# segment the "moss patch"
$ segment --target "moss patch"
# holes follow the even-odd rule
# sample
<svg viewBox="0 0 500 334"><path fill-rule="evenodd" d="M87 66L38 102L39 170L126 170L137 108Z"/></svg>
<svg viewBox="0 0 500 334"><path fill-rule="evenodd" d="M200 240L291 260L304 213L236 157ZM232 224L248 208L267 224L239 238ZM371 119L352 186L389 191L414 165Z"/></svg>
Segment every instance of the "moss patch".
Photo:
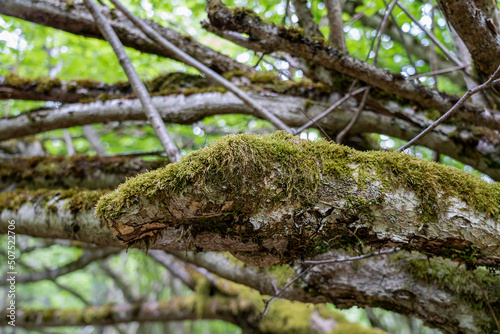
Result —
<svg viewBox="0 0 500 334"><path fill-rule="evenodd" d="M385 187L401 186L416 192L422 203L423 213L430 221L449 197L457 197L479 212L496 218L500 218L500 186L496 184L489 184L476 177L455 168L417 159L405 154L385 152L360 152L322 140L315 142L300 140L283 132L277 132L268 136L247 134L226 136L208 147L185 156L177 163L130 179L98 204L97 212L101 218L117 218L122 210L134 202L135 196L144 195L152 199L166 193L172 195L182 192L186 186L196 184L199 189L208 191L214 184L227 191L236 193L247 190L243 187L251 181L259 189L266 180L266 177L275 173L276 168L280 168L277 184L281 187L268 191L263 191L262 200L276 202L283 199L303 201L304 205L313 204L317 198L316 191L323 177L330 176L352 179L353 170L350 165L359 165L359 173L365 177L358 178L361 186L369 181L374 171L376 179L381 180Z"/></svg>
<svg viewBox="0 0 500 334"><path fill-rule="evenodd" d="M148 169L154 169L163 166L167 163L165 160L146 162L139 159L133 159L125 157L102 157L83 155L78 155L69 156L57 156L41 157L6 159L0 159L0 184L10 185L12 183L16 183L16 188L25 188L34 189L39 184L45 185L42 187L69 188L64 179L70 177L80 179L91 178L98 174L105 174L122 175L124 181L126 177L133 176Z"/></svg>
<svg viewBox="0 0 500 334"><path fill-rule="evenodd" d="M20 190L4 193L0 193L0 211L7 209L10 210L17 210L25 203L31 202L47 210L57 210L52 204L48 203L57 196L59 200L67 199L64 209L70 210L74 213L82 211L87 211L94 207L98 201L100 197L109 192L105 190L97 191L93 191L78 189L60 190L42 189L32 191L26 190Z"/></svg>
<svg viewBox="0 0 500 334"><path fill-rule="evenodd" d="M283 132L277 132L268 136L246 134L226 136L208 147L181 158L179 162L128 180L114 191L101 199L96 208L97 215L113 227L131 205L141 202L146 207L151 203L161 203L167 208L171 200L186 195L191 199L188 205L191 212L218 212L217 217L198 214L191 218L178 219L171 215L163 218L171 226L183 226L189 228L193 235L207 230L225 237L229 234L241 237L243 242L250 241L258 245L276 233L282 233L283 224L290 227L299 226L288 242L289 254L275 254L278 258L287 259L311 256L325 252L332 248L348 248L356 244L370 241L369 234L364 236L360 228L353 237L353 232L344 227L357 220L360 213L370 215L370 207L381 203L384 199L383 192L401 188L413 191L419 199L418 213L424 225L434 223L450 197L456 197L464 201L474 210L496 218L500 217L500 185L489 184L474 176L457 169L417 159L405 154L382 152L360 152L322 140L315 142L298 139ZM334 178L343 189L328 190L342 193L346 200L345 213L344 224L332 224L323 228L321 234L315 233L320 226L304 223L314 214L314 207L325 190L323 183ZM266 212L287 203L292 203L296 210L289 218L294 219L296 224L285 221L267 227L265 232L257 232L248 219L258 213ZM444 249L450 257L460 257L473 262L474 250L468 245L450 240L437 249L431 249L430 253L442 253ZM129 234L130 239L120 239L127 243L143 237ZM140 223L132 222L133 228L139 227Z"/></svg>

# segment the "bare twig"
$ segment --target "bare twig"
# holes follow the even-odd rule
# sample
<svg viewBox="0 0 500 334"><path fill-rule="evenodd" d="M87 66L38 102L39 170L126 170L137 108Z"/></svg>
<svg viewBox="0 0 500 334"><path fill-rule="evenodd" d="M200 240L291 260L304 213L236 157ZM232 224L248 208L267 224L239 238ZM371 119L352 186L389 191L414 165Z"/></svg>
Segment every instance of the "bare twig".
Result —
<svg viewBox="0 0 500 334"><path fill-rule="evenodd" d="M206 75L207 78L220 85L233 93L254 110L262 117L272 123L277 128L292 134L292 130L282 121L269 111L258 104L243 91L217 73L184 52L168 41L140 19L132 13L117 0L109 0L121 11L142 31L150 38L170 52L177 55L179 60L195 68ZM84 1L88 2L91 0L86 0Z"/></svg>
<svg viewBox="0 0 500 334"><path fill-rule="evenodd" d="M435 36L435 35L424 27L406 8L396 0L396 3L405 14L419 27L444 54L452 61L456 64L459 65L463 65L463 63L452 54Z"/></svg>
<svg viewBox="0 0 500 334"><path fill-rule="evenodd" d="M459 70L466 68L470 66L470 64L464 64L462 65L461 65L445 69L438 70L419 74L408 77L410 80L416 79L420 77L427 76L433 76L441 74L443 74Z"/></svg>
<svg viewBox="0 0 500 334"><path fill-rule="evenodd" d="M266 274L270 277L270 281L273 288L276 294L277 293L279 292L279 290L273 277L269 271L267 267L265 268Z"/></svg>
<svg viewBox="0 0 500 334"><path fill-rule="evenodd" d="M312 265L297 275L288 283L280 290L273 296L265 301L266 307L264 311L260 316L263 317L267 314L271 305L275 298L279 297L282 292L283 292L295 282L302 276L313 268L317 265L344 262L355 261L372 257L376 256L389 254L397 252L401 250L401 248L394 248L389 250L376 252L368 254L355 257L350 257L342 259L335 259L315 261L298 261L299 264L308 264Z"/></svg>
<svg viewBox="0 0 500 334"><path fill-rule="evenodd" d="M319 120L327 115L340 105L351 97L360 93L368 89L368 87L363 87L361 88L356 90L352 92L347 94L336 102L323 112L302 126L293 133L296 135L298 134Z"/></svg>
<svg viewBox="0 0 500 334"><path fill-rule="evenodd" d="M104 148L97 132L93 127L92 125L86 125L84 126L83 127L83 132L85 137L89 142L92 148L96 151L96 155L99 156L106 156L106 153Z"/></svg>
<svg viewBox="0 0 500 334"><path fill-rule="evenodd" d="M346 127L337 135L336 139L336 143L340 144L345 136L355 124L359 118L365 106L370 90L369 87L365 92L360 103L357 108L353 117ZM396 4L395 0L390 7L386 8L386 12L382 20L377 33L377 43L375 48L375 52L373 64L377 66L379 52L383 33L385 29L390 15L392 11ZM368 58L372 48L373 48L373 42L367 57ZM351 88L354 87L354 82Z"/></svg>
<svg viewBox="0 0 500 334"><path fill-rule="evenodd" d="M347 262L351 261L355 261L372 257L376 256L389 254L394 253L395 253L401 250L401 248L397 247L398 248L393 248L388 250L376 252L371 253L354 257L350 257L341 259L337 259L321 260L316 261L312 260L300 261L297 263L302 264L310 264L315 266L316 265L334 263Z"/></svg>
<svg viewBox="0 0 500 334"><path fill-rule="evenodd" d="M74 155L75 154L75 150L73 145L71 136L68 130L66 129L64 129L63 134L64 141L66 145L67 151L67 155L70 156Z"/></svg>
<svg viewBox="0 0 500 334"><path fill-rule="evenodd" d="M380 25L380 28L378 29L377 44L375 50L374 60L373 64L377 66L378 59L378 55L381 43L383 33L387 25L388 19L398 1L394 1L389 8L386 8L386 12L384 16Z"/></svg>
<svg viewBox="0 0 500 334"><path fill-rule="evenodd" d="M327 9L327 13L329 28L329 40L336 49L340 50L345 53L347 50L343 28L342 11L342 0L326 0L325 3Z"/></svg>
<svg viewBox="0 0 500 334"><path fill-rule="evenodd" d="M365 91L361 101L360 102L357 108L353 117L345 128L338 134L336 138L336 142L337 144L341 144L343 139L345 136L350 130L354 125L359 118L363 109L364 109L368 95L369 95L370 89L372 87L368 87Z"/></svg>
<svg viewBox="0 0 500 334"><path fill-rule="evenodd" d="M437 65L437 55L435 47L434 46L430 48L430 56L429 54L430 67L432 72L436 72L438 70ZM435 13L436 8L434 5L431 11L431 33L434 34L435 32L435 24L436 26ZM433 74L434 84L434 88L438 90L438 78L437 74Z"/></svg>
<svg viewBox="0 0 500 334"><path fill-rule="evenodd" d="M488 297L477 278L473 270L470 271L474 279L477 286L478 286L482 293L489 308L496 325L499 332L500 334L500 324L490 303Z"/></svg>
<svg viewBox="0 0 500 334"><path fill-rule="evenodd" d="M323 34L320 32L319 28L314 19L311 12L307 6L307 0L292 0L295 8L295 12L299 20L299 24L304 30L305 34L310 36L322 38Z"/></svg>
<svg viewBox="0 0 500 334"><path fill-rule="evenodd" d="M87 7L92 14L99 29L105 38L112 47L131 84L137 96L140 100L146 114L156 134L164 148L170 161L175 162L179 159L180 155L179 151L170 135L167 131L165 125L158 112L152 103L148 92L144 84L140 79L124 50L123 46L110 24L101 12L97 4L92 0L84 0Z"/></svg>
<svg viewBox="0 0 500 334"><path fill-rule="evenodd" d="M396 150L397 153L403 151L416 143L426 135L447 119L457 110L473 95L489 87L494 83L496 78L500 72L500 65L486 82L473 88L468 90L464 96L448 111L418 135L408 142L408 143Z"/></svg>
<svg viewBox="0 0 500 334"><path fill-rule="evenodd" d="M279 297L280 294L284 291L302 276L313 268L315 267L313 266L310 267L306 269L296 276L280 290L273 296L265 301L265 303L266 307L264 311L260 316L263 317L267 314L271 305L275 298Z"/></svg>

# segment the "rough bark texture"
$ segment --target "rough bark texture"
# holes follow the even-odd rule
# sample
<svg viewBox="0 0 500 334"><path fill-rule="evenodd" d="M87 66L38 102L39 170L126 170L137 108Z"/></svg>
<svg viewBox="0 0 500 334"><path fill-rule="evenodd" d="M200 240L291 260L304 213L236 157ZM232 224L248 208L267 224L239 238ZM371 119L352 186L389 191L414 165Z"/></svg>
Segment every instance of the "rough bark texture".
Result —
<svg viewBox="0 0 500 334"><path fill-rule="evenodd" d="M0 139L14 138L66 127L104 122L145 119L139 100L111 100L111 101L69 105L55 110L41 110L6 119L0 119ZM420 144L450 156L487 174L495 180L500 180L500 143L495 132L478 129L469 130L456 123L443 125L423 138ZM186 96L182 95L158 97L153 97L152 100L164 120L169 123L191 124L208 116L219 114L254 114L251 109L230 93L224 94L214 92L197 94ZM351 130L352 134L366 132L375 132L409 140L426 128L432 122L422 113L418 113L411 107L401 108L396 102L375 101L367 103L372 110L365 110ZM313 117L323 112L326 107L304 98L270 94L250 94L253 99L285 121L290 127L298 127L309 121L309 117ZM316 122L327 131L338 132L346 126L352 117L352 112L350 108L345 107ZM349 107L354 105L347 103ZM304 110L308 116L304 115Z"/></svg>
<svg viewBox="0 0 500 334"><path fill-rule="evenodd" d="M472 274L464 268L456 268L456 264L440 259L431 259L413 254L404 253L376 257L354 262L334 263L320 265L301 278L299 282L283 292L282 298L304 302L315 303L333 302L338 308L349 308L355 305L359 307L380 307L423 319L427 326L438 328L445 333L489 332L495 329L490 313L480 289L472 280ZM271 278L275 280L280 288L286 281L282 277L293 277L307 268L299 265L273 267L269 268L270 276L264 269L241 264L228 255L217 253L193 253L179 252L174 253L176 257L204 268L226 279L246 285L266 294L274 294ZM497 300L493 304L495 310L500 310L498 282L498 278L493 276L483 269L476 269L475 274L482 285L488 287L487 292L489 300ZM340 259L348 256L345 252L333 251L322 255L316 259Z"/></svg>
<svg viewBox="0 0 500 334"><path fill-rule="evenodd" d="M304 36L302 32L295 29L288 29L265 23L254 13L233 11L229 9L218 0L211 0L208 12L210 23L216 28L224 30L230 30L246 34L257 44L260 49L277 50L288 52L296 56L358 79L371 85L414 102L423 107L437 110L443 113L447 111L457 102L456 97L434 90L429 87L414 83L398 74L394 74L370 64L342 53L320 40L315 40ZM481 109L471 104L464 104L458 115L462 120L494 129L500 130L500 114Z"/></svg>
<svg viewBox="0 0 500 334"><path fill-rule="evenodd" d="M489 184L455 169L397 154L375 152L361 153L333 144L298 140L282 132L267 137L248 135L229 136L209 147L185 157L178 163L130 179L115 191L102 197L97 207L98 216L110 226L113 234L95 218L92 208L103 192L45 191L22 191L0 194L0 233L6 233L9 219L17 220L17 233L41 237L77 240L108 246L119 246L113 236L130 245L176 251L229 251L251 265L268 266L322 254L326 259L334 255L327 253L330 249L350 249L360 243L367 249L398 246L427 255L441 255L469 265L498 267L500 262L498 217L500 213L500 190L497 184ZM457 282L452 263L429 269L425 258L403 256L392 260L381 258L363 261L363 265L351 264L331 264L319 266L302 278L308 288L293 289L283 294L285 298L318 303L330 301L341 307L360 306L379 306L422 318L429 325L447 332L480 332L493 326L485 303L478 307L476 297L469 299L468 295L481 296L475 287L464 283L465 271ZM265 280L252 284L248 281L260 275L258 269L251 275L243 269L243 275L229 265L221 267L216 273L268 293L270 288ZM495 278L486 275L480 279L488 288L493 307L498 309L498 284L488 281ZM385 277L383 285L372 277ZM436 284L427 286L430 275ZM447 269L446 281L441 275ZM214 269L208 262L205 267Z"/></svg>
<svg viewBox="0 0 500 334"><path fill-rule="evenodd" d="M80 188L93 189L114 189L127 178L152 169L156 169L167 164L165 160L147 162L143 160L124 157L91 157L83 155L76 155L71 157L44 157L0 159L0 190L10 187L17 189L35 189L39 188L58 189Z"/></svg>
<svg viewBox="0 0 500 334"><path fill-rule="evenodd" d="M443 1L439 0L440 9L463 41L467 47L482 78L487 79L498 67L500 63L500 45L498 21L498 10L493 9L498 5L493 1L459 1L461 0Z"/></svg>
<svg viewBox="0 0 500 334"><path fill-rule="evenodd" d="M177 164L130 179L116 190L101 199L96 210L99 217L108 223L118 239L130 245L142 241L150 242L160 238L162 228L184 229L196 238L211 237L210 248L193 242L190 247L208 250L232 250L257 265L264 266L321 253L330 248L350 247L358 242L378 247L396 245L428 254L440 255L447 252L449 257L468 262L496 267L500 265L498 218L500 214L500 189L497 184L489 184L455 169L396 154L374 152L361 154L347 148L324 142L313 143L295 139L282 133L265 137L252 135L229 136L206 149L185 157ZM207 223L218 237L214 240L214 233L206 233ZM160 243L172 242L164 239Z"/></svg>
<svg viewBox="0 0 500 334"><path fill-rule="evenodd" d="M0 3L0 14L11 16L79 35L96 38L103 39L91 15L82 2L69 2L58 0L46 0L42 1L28 0L7 0ZM189 36L182 35L175 31L151 21L146 22L165 38L187 53L202 62L216 72L222 73L233 70L253 71L252 69L197 42ZM174 59L178 58L174 55L164 51L160 46L149 39L118 11L114 11L102 6L102 12L111 23L113 28L124 45L131 47L143 52L156 54Z"/></svg>

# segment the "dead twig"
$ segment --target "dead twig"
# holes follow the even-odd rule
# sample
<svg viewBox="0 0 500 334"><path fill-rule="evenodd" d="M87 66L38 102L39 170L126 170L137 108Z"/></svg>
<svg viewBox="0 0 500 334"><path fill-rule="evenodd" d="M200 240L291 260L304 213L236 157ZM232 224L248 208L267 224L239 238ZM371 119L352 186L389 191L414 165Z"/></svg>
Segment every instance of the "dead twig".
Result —
<svg viewBox="0 0 500 334"><path fill-rule="evenodd" d="M122 44L110 24L101 12L97 4L92 0L83 0L91 13L101 33L112 47L134 90L141 103L148 118L166 152L167 156L171 162L176 162L180 157L179 151L173 140L168 132L162 119L158 112L152 103L150 96L144 84L140 79L131 62L125 52Z"/></svg>
<svg viewBox="0 0 500 334"><path fill-rule="evenodd" d="M164 38L152 28L144 23L145 22L131 12L117 0L109 0L123 13L143 32L151 39L159 44L166 50L178 56L178 59L190 66L195 68L206 75L207 78L227 89L234 94L255 111L259 115L273 124L277 128L292 134L292 130L282 121L268 110L258 104L243 91L217 73L175 46Z"/></svg>
<svg viewBox="0 0 500 334"><path fill-rule="evenodd" d="M403 151L416 143L426 135L447 119L456 111L473 95L490 87L494 83L496 82L495 78L499 75L500 71L500 65L486 82L473 88L468 90L464 96L448 111L444 114L418 135L408 142L408 143L396 150L397 153Z"/></svg>

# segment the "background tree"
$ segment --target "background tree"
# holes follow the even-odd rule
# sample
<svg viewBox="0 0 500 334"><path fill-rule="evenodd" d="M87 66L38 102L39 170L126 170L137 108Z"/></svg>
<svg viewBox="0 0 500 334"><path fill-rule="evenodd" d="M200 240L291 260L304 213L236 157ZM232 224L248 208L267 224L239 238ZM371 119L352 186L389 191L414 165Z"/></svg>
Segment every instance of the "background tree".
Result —
<svg viewBox="0 0 500 334"><path fill-rule="evenodd" d="M226 1L123 1L124 5L161 37L153 36L108 2L50 0L6 0L0 3L1 108L4 114L0 121L0 231L3 235L4 306L9 304L7 272L17 270L16 325L23 332L50 332L155 333L163 332L348 333L412 332L475 333L500 331L500 282L495 273L500 264L500 164L500 119L496 70L500 66L497 3L493 1L439 1L435 3L412 1ZM14 224L17 237L15 269L7 267L9 231ZM123 55L119 43L110 48L111 35L101 36L107 21L127 50ZM141 95L141 83L133 78L136 70L152 97ZM1 321L6 332L12 329L4 307ZM95 24L98 11L106 18Z"/></svg>

